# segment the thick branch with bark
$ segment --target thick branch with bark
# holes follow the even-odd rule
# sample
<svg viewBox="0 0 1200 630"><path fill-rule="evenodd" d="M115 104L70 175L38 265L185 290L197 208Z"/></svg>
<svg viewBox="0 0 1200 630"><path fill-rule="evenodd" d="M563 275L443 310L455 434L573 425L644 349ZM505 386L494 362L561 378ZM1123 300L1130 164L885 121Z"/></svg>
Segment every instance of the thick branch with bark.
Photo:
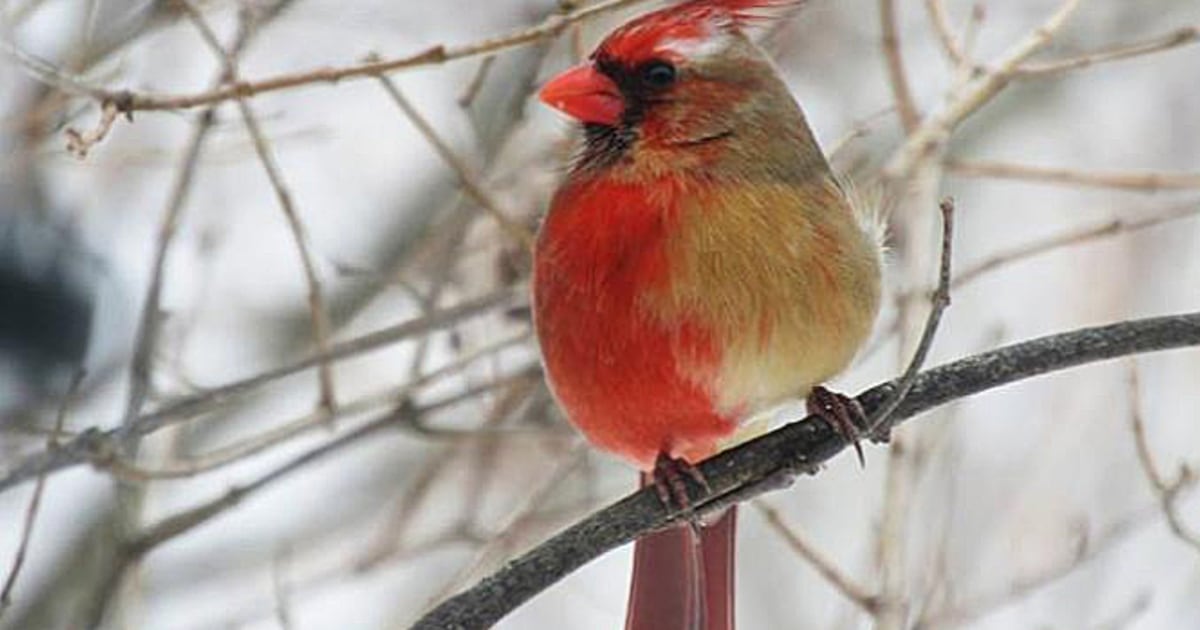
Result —
<svg viewBox="0 0 1200 630"><path fill-rule="evenodd" d="M1200 345L1200 312L1124 322L1038 338L959 360L922 373L891 417L893 425L943 404L1019 380L1084 364L1140 353ZM651 487L632 494L580 521L455 597L447 599L415 623L415 630L488 628L517 607L592 560L647 533L678 523L687 516L677 509L666 510ZM710 485L707 491L689 482L692 507L702 515L790 484L799 473L812 472L848 445L838 431L819 418L811 415L707 460L698 467ZM890 382L873 387L856 397L869 416L888 400L894 388Z"/></svg>

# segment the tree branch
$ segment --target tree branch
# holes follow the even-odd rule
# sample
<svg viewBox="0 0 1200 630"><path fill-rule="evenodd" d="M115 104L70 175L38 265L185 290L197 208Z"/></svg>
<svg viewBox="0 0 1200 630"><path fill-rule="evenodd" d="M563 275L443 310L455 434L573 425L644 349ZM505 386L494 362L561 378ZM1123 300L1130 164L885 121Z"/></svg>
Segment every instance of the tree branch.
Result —
<svg viewBox="0 0 1200 630"><path fill-rule="evenodd" d="M923 372L891 418L897 423L934 407L1025 378L1084 364L1138 353L1200 345L1200 312L1117 323L1039 338L970 357ZM469 629L489 627L526 601L591 560L646 533L675 524L687 518L679 509L666 509L651 488L630 495L575 524L469 589L437 606L414 625L416 629ZM688 483L691 507L701 515L787 484L801 472L813 471L848 445L838 431L819 418L811 415L701 463L700 470L710 485L707 491ZM894 385L890 382L871 388L856 398L870 415L893 394Z"/></svg>
<svg viewBox="0 0 1200 630"><path fill-rule="evenodd" d="M392 72L421 66L436 65L459 59L486 55L556 36L571 26L605 13L629 7L648 0L607 0L566 14L549 16L540 23L503 35L461 45L438 44L420 52L395 58L367 61L340 67L328 67L278 75L254 81L240 80L206 91L176 94L160 94L111 89L92 84L83 78L75 76L36 56L25 52L6 39L0 37L0 49L27 71L33 78L70 94L90 97L105 103L111 103L121 112L187 109L257 96L261 94L319 83L336 83L349 80L369 78Z"/></svg>
<svg viewBox="0 0 1200 630"><path fill-rule="evenodd" d="M140 415L133 423L112 429L88 428L60 446L30 454L0 474L0 493L24 482L36 479L39 475L94 461L127 440L134 440L219 407L269 384L318 365L324 360L331 362L354 357L419 335L446 328L469 317L481 315L517 302L524 291L513 288L504 288L454 306L432 312L425 316L381 329L331 346L328 355L308 356L261 373L192 395L178 398L153 411Z"/></svg>

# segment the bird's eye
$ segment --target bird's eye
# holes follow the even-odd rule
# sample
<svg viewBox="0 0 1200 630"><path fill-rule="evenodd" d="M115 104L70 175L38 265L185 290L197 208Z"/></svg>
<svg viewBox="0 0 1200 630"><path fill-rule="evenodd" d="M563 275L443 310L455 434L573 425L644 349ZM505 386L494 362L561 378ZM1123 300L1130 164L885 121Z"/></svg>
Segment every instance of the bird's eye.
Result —
<svg viewBox="0 0 1200 630"><path fill-rule="evenodd" d="M641 73L642 79L647 85L657 88L664 88L672 84L676 78L676 70L674 66L668 62L655 60L650 62L644 66Z"/></svg>

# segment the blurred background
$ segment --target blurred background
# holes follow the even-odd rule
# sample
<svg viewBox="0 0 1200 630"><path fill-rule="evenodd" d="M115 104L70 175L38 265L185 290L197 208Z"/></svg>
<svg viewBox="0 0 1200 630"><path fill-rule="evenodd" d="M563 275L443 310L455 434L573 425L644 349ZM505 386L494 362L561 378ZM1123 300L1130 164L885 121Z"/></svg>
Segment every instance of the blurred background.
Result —
<svg viewBox="0 0 1200 630"><path fill-rule="evenodd" d="M247 81L473 44L516 32L596 2L240 0L7 0L0 7L0 365L0 575L7 576L0 628L405 628L425 610L571 522L632 490L636 475L623 463L587 448L563 420L541 380L526 307L527 245L573 146L572 126L530 98L537 85L591 48L607 30L655 2L598 14L554 36L375 78L320 82L205 105L132 112L131 122L79 86L169 95L206 93L234 75ZM894 200L886 306L871 345L835 386L852 393L901 371L925 313L937 258L937 198L953 194L958 206L953 300L933 349L930 365L1034 336L1139 317L1200 310L1200 3L1172 0L1089 0L941 145L907 169L895 170L906 137L881 37L889 0L814 0L759 32L839 171ZM1200 502L1185 471L1200 465L1200 351L1139 356L1054 374L958 402L903 426L890 446L869 446L865 470L844 453L819 474L743 509L738 619L743 628L1200 628ZM946 109L1062 6L1057 0L895 2L894 27L917 124ZM502 628L615 628L622 623L631 554L625 548L593 562L507 617ZM871 608L872 597L897 603L884 615ZM51 459L63 470L36 474Z"/></svg>

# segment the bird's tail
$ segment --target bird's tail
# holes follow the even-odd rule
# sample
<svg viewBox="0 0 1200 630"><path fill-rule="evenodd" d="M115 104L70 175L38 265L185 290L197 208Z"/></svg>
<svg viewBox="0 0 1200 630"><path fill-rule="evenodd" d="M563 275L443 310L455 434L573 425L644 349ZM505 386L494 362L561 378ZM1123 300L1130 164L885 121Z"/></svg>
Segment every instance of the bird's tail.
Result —
<svg viewBox="0 0 1200 630"><path fill-rule="evenodd" d="M736 506L732 506L711 523L695 527L687 524L645 536L635 543L633 575L625 630L734 630L734 559L736 528Z"/></svg>

